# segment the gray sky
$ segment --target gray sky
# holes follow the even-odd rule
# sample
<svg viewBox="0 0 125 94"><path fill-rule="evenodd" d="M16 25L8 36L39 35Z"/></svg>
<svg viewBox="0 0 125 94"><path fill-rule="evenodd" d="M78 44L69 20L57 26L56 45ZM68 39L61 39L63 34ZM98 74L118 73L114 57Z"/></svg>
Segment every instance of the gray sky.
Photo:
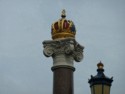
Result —
<svg viewBox="0 0 125 94"><path fill-rule="evenodd" d="M111 88L111 94L120 94L118 93L124 94L125 90L124 88L125 86L124 80L125 78L124 71L125 73L124 65L125 67L125 54L124 56L125 50L125 18L125 0L65 0L0 0L0 94L52 94L52 86L53 76L51 70L52 63L52 59L44 57L42 50L43 50L42 43L45 40L51 40L51 24L59 19L62 9L66 9L67 13L67 19L72 20L75 24L77 31L76 39L81 45L85 46L84 53L84 60L80 63L75 63L76 70L74 73L74 82L75 94L90 94L90 90L88 82L88 78L90 78L90 75L96 75L96 71L97 67L96 64L101 60L104 65L105 73L108 77L114 76L114 81Z"/></svg>

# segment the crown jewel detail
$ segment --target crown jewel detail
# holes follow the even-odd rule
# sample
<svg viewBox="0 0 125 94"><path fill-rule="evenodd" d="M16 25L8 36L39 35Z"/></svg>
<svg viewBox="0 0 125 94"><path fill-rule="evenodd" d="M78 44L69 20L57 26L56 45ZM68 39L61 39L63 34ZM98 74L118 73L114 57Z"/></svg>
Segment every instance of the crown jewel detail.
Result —
<svg viewBox="0 0 125 94"><path fill-rule="evenodd" d="M66 20L65 17L66 17L66 13L65 10L63 10L61 16L62 18L57 21L53 23L51 29L52 39L56 39L67 38L72 37L70 38L75 38L76 31L74 23L70 20Z"/></svg>

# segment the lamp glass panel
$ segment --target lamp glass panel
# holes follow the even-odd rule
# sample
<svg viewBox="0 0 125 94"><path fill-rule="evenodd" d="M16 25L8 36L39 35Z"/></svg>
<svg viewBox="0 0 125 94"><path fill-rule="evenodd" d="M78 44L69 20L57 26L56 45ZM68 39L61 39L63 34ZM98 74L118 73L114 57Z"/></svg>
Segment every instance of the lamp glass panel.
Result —
<svg viewBox="0 0 125 94"><path fill-rule="evenodd" d="M91 94L94 94L93 87L92 85L91 90Z"/></svg>
<svg viewBox="0 0 125 94"><path fill-rule="evenodd" d="M104 92L103 90L104 94L110 94L110 87L106 85L104 85Z"/></svg>
<svg viewBox="0 0 125 94"><path fill-rule="evenodd" d="M94 85L94 88L95 94L102 94L102 85Z"/></svg>

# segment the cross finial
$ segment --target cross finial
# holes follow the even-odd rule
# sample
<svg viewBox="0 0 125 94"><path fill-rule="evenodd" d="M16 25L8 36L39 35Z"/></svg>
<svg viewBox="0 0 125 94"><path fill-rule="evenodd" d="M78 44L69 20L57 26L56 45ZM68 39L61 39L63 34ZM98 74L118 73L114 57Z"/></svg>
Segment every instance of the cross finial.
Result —
<svg viewBox="0 0 125 94"><path fill-rule="evenodd" d="M64 18L66 17L66 12L64 8L62 11L61 17Z"/></svg>

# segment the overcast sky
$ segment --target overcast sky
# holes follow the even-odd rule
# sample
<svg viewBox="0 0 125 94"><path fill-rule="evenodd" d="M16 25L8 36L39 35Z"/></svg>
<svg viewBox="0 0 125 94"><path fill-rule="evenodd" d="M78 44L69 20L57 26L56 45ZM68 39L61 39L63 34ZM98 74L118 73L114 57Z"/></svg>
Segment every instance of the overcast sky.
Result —
<svg viewBox="0 0 125 94"><path fill-rule="evenodd" d="M124 70L125 64L125 0L0 0L0 94L52 94L52 87L53 75L51 70L52 64L52 58L46 58L43 54L43 47L42 42L45 40L51 40L51 24L59 19L62 9L66 9L67 19L72 20L75 25L77 30L76 39L81 45L85 46L84 53L84 60L80 63L74 62L76 69L74 73L74 88L75 94L91 94L90 89L88 82L88 78L90 78L90 75L96 75L96 71L97 67L96 64L101 60L104 65L105 74L110 77L114 76L114 81L111 88L111 94L124 94L125 90L125 85L124 81L125 77L125 68Z"/></svg>

